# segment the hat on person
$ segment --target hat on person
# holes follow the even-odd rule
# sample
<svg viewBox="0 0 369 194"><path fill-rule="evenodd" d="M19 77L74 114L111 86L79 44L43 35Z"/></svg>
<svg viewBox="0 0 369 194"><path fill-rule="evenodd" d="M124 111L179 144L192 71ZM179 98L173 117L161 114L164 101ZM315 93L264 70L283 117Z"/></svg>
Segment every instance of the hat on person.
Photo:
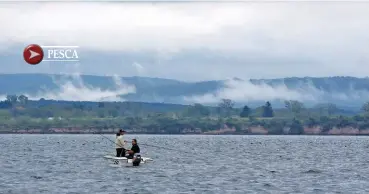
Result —
<svg viewBox="0 0 369 194"><path fill-rule="evenodd" d="M127 132L125 130L121 129L120 128L119 132Z"/></svg>

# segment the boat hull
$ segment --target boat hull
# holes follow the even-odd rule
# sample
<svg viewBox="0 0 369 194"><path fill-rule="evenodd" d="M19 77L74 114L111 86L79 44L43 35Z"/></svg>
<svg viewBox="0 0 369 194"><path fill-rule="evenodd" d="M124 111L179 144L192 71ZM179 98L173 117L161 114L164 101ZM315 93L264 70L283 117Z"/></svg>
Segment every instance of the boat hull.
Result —
<svg viewBox="0 0 369 194"><path fill-rule="evenodd" d="M104 156L104 158L110 161L110 165L119 167L120 166L134 166L134 162L133 159L128 159L125 157L116 157L111 155L108 155ZM145 157L141 157L141 160L139 164L140 165L149 163L153 159Z"/></svg>

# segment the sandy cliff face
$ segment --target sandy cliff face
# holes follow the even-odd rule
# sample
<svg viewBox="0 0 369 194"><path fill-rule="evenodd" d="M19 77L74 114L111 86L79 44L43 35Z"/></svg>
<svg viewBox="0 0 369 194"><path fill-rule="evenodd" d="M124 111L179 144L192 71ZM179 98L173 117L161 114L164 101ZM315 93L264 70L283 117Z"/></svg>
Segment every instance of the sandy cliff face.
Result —
<svg viewBox="0 0 369 194"><path fill-rule="evenodd" d="M230 133L234 133L236 132L236 128L235 127L231 127L233 128L226 126L228 125L224 125L223 127L217 130L208 131L203 133L204 134L223 134Z"/></svg>
<svg viewBox="0 0 369 194"><path fill-rule="evenodd" d="M304 127L304 133L307 134L318 134L322 133L322 127L318 126L314 126L316 127Z"/></svg>
<svg viewBox="0 0 369 194"><path fill-rule="evenodd" d="M333 135L363 135L369 134L369 129L360 130L357 128L349 127L345 127L343 128L334 128L329 131L328 134Z"/></svg>
<svg viewBox="0 0 369 194"><path fill-rule="evenodd" d="M327 134L334 135L353 135L360 134L360 130L356 128L350 127L338 128L334 127L334 128L327 132Z"/></svg>
<svg viewBox="0 0 369 194"><path fill-rule="evenodd" d="M254 134L268 134L268 130L261 126L253 126L248 128L248 132Z"/></svg>
<svg viewBox="0 0 369 194"><path fill-rule="evenodd" d="M325 133L322 132L322 128L321 126L318 126L314 127L304 127L304 130L305 134L319 134L338 135L369 135L369 129L360 130L360 129L352 127L347 127L339 128L335 127Z"/></svg>

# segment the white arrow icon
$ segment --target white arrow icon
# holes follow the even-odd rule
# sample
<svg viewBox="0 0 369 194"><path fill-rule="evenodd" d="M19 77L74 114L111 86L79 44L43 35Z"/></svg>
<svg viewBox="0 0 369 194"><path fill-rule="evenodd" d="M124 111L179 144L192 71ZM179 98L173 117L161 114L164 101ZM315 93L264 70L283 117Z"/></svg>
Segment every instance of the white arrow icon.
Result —
<svg viewBox="0 0 369 194"><path fill-rule="evenodd" d="M40 54L34 51L30 50L29 50L31 54L32 55L28 58L31 59L35 57L40 55Z"/></svg>

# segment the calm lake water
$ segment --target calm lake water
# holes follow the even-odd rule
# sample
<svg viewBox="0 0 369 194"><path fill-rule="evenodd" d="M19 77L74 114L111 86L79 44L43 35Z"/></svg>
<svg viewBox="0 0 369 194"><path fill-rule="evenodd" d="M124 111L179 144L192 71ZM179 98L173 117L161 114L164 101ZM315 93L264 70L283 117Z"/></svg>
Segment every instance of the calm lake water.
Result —
<svg viewBox="0 0 369 194"><path fill-rule="evenodd" d="M282 193L369 193L369 137L279 136L228 136L172 135L127 135L125 139L137 138L139 142L179 150L175 151L140 145L143 155L155 159L152 163L136 167L113 168L102 156L115 151L114 144L98 135L0 135L0 193L33 193L135 193ZM105 135L114 141L114 135ZM191 153L180 151L185 150Z"/></svg>

